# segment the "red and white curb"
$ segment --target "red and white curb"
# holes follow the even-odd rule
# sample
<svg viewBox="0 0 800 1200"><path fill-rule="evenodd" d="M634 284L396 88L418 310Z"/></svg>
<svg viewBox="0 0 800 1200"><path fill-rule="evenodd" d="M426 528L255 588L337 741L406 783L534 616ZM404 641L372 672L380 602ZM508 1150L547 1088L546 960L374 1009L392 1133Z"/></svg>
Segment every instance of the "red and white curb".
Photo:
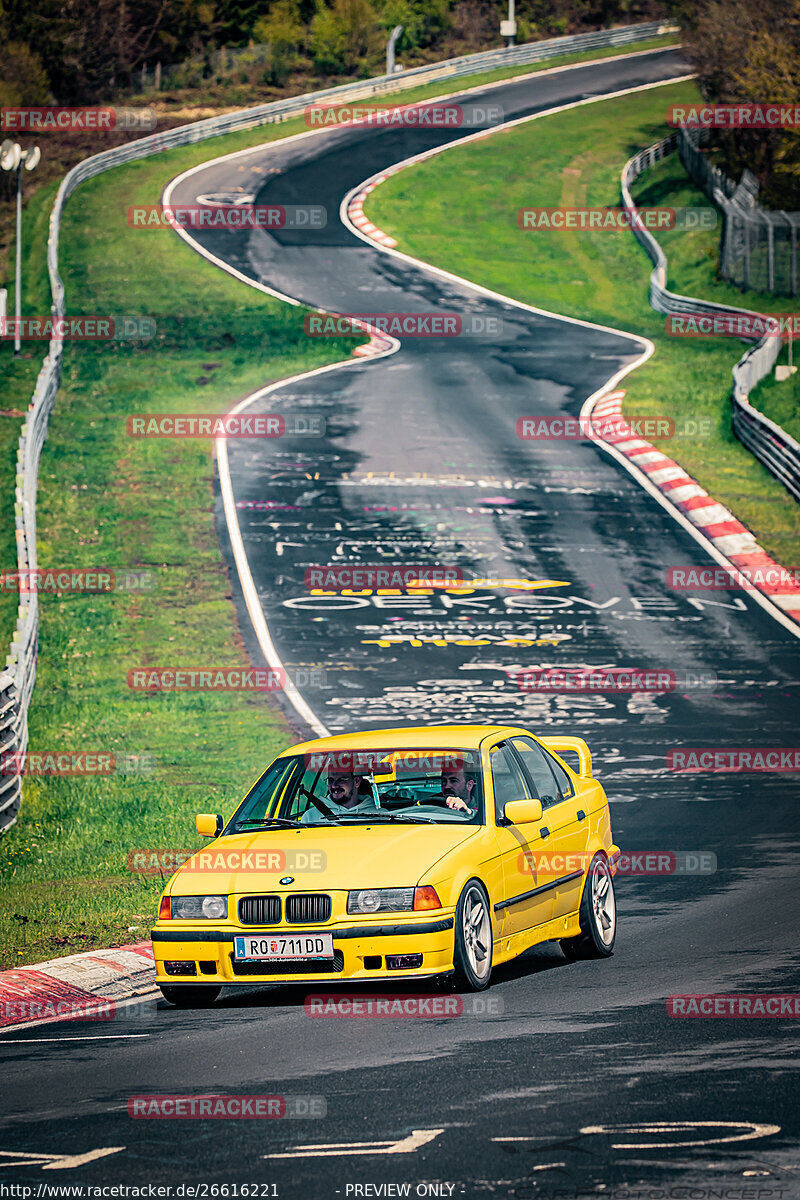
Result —
<svg viewBox="0 0 800 1200"><path fill-rule="evenodd" d="M624 391L614 391L600 398L590 410L589 418L598 441L612 446L644 474L647 478L733 566L739 583L748 590L758 590L792 619L800 623L800 587L791 580L789 573L766 553L749 530L727 509L710 495L673 460L637 434L626 424L621 414Z"/></svg>
<svg viewBox="0 0 800 1200"><path fill-rule="evenodd" d="M367 358L383 355L389 351L397 348L395 339L371 331L370 341L355 348L352 353L354 357Z"/></svg>
<svg viewBox="0 0 800 1200"><path fill-rule="evenodd" d="M380 183L384 182L393 171L389 170L366 183L360 191L350 199L347 208L347 214L350 220L357 229L379 245L389 248L397 247L397 241L374 225L365 215L363 211L363 205L369 193L375 189Z"/></svg>
<svg viewBox="0 0 800 1200"><path fill-rule="evenodd" d="M157 995L152 949L149 941L115 948L84 952L27 967L16 968L0 972L0 1029L21 1028L68 1019L77 1020L111 1020L122 1003L138 997L153 997Z"/></svg>

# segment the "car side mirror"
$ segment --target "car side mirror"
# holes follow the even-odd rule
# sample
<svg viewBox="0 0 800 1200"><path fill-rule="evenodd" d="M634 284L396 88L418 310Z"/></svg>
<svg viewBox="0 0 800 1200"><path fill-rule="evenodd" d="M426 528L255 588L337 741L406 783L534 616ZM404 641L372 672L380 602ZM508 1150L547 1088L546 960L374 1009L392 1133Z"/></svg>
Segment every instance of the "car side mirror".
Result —
<svg viewBox="0 0 800 1200"><path fill-rule="evenodd" d="M526 798L506 803L504 807L504 815L507 821L512 824L523 824L541 820L543 813L542 802L538 799Z"/></svg>
<svg viewBox="0 0 800 1200"><path fill-rule="evenodd" d="M221 814L207 814L197 814L196 819L196 830L198 834L203 837L213 838L218 837L222 831L224 824L223 818Z"/></svg>

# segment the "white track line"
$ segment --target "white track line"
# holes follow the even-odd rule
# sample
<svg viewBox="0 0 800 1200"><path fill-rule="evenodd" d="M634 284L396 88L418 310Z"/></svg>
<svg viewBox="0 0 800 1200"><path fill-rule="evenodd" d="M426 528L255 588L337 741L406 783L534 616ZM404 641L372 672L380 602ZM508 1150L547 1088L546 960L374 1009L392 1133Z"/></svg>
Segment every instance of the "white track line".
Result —
<svg viewBox="0 0 800 1200"><path fill-rule="evenodd" d="M138 1034L110 1035L96 1035L35 1038L0 1039L0 1044L35 1044L47 1042L80 1042L92 1040L127 1040L150 1037L150 1033L140 1033Z"/></svg>
<svg viewBox="0 0 800 1200"><path fill-rule="evenodd" d="M245 600L254 630L270 668L286 671L272 640L244 547L229 467L227 444L225 439L216 439L215 443L223 504L232 548ZM230 410L231 414L236 414L257 400L289 384L346 367L358 367L363 360L348 359L295 375L268 385L246 397ZM329 731L303 698L293 681L286 675L284 693L300 717L321 737L329 736ZM399 347L398 343L389 349L372 357L369 361L395 353Z"/></svg>
<svg viewBox="0 0 800 1200"><path fill-rule="evenodd" d="M376 244L374 240L357 228L350 219L348 210L353 199L368 186L405 168L470 142L498 134L527 123L580 107L690 80L695 75L690 74L663 81L646 84L572 102L513 120L486 130L481 130L412 156L368 177L347 193L340 204L340 220L353 234L375 249L450 282L454 282L474 292L525 311L564 322L613 334L643 344L647 349L642 358L629 365L604 385L603 391L649 358L655 351L653 343L645 336L602 324L571 317L523 302L406 254L396 249Z"/></svg>

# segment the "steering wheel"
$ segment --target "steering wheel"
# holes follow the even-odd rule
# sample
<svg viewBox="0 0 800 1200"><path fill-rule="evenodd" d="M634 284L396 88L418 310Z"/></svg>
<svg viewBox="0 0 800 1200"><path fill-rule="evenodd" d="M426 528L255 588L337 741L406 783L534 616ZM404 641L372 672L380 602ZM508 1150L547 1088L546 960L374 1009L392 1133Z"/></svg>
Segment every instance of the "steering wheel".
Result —
<svg viewBox="0 0 800 1200"><path fill-rule="evenodd" d="M447 803L448 799L453 799L456 797L448 797L441 793L429 796L424 799L417 802L422 805L429 805L441 807L450 807ZM451 811L464 811L462 810L452 809Z"/></svg>

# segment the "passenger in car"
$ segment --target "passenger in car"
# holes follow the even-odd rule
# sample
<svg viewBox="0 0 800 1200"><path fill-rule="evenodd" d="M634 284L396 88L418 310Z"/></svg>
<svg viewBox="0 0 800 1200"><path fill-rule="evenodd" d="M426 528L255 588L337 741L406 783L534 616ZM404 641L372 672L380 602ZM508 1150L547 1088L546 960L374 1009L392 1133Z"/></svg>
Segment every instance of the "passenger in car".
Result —
<svg viewBox="0 0 800 1200"><path fill-rule="evenodd" d="M350 813L373 812L376 808L375 800L369 785L363 777L352 772L331 767L327 775L327 796L322 801L319 809L312 802L306 811L300 818L301 823L310 824L326 821L328 812L333 817Z"/></svg>

